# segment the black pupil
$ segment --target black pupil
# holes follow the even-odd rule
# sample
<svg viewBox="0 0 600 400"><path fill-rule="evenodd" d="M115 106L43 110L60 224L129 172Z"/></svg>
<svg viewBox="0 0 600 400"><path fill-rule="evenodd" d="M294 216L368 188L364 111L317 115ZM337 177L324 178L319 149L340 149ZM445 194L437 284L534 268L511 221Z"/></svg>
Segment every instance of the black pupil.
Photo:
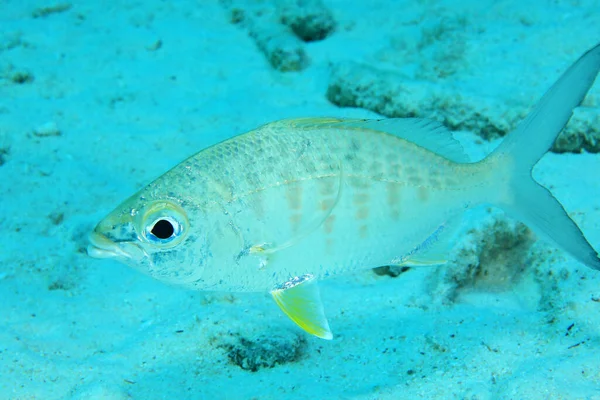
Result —
<svg viewBox="0 0 600 400"><path fill-rule="evenodd" d="M171 222L164 219L162 219L157 221L151 229L151 233L155 236L160 239L166 239L172 236L174 232L174 228Z"/></svg>

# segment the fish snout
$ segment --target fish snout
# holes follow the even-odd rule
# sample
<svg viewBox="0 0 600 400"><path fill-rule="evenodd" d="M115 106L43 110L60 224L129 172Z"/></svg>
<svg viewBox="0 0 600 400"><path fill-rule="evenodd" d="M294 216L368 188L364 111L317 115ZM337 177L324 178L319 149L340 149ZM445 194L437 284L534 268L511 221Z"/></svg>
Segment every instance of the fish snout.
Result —
<svg viewBox="0 0 600 400"><path fill-rule="evenodd" d="M128 260L139 261L147 256L146 252L139 246L135 243L127 241L121 242L117 242L110 239L106 236L96 231L92 231L88 237L89 243L87 247L87 254L94 258L116 258L124 260Z"/></svg>

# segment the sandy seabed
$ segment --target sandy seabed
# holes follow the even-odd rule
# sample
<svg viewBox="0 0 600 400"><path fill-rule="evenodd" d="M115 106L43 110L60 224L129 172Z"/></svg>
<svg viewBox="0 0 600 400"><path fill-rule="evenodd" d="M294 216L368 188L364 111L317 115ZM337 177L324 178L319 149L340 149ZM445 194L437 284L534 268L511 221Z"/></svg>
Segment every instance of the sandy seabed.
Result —
<svg viewBox="0 0 600 400"><path fill-rule="evenodd" d="M90 259L85 253L86 237L96 222L128 196L188 156L209 145L277 119L304 116L382 117L411 112L456 126L456 134L472 157L480 158L497 144L497 137L510 128L577 57L600 40L600 3L596 0L564 1L469 0L461 1L306 1L323 12L331 28L311 37L292 23L295 1L56 1L0 1L0 355L0 399L558 399L600 399L600 276L548 244L533 241L527 231L495 212L480 210L466 218L464 234L448 267L411 269L395 277L365 271L323 282L320 288L335 340L323 341L298 330L273 304L269 295L192 292L165 285L113 261ZM546 154L533 175L555 194L595 247L600 249L600 154ZM349 64L392 75L399 101L382 106L376 93L351 108L332 93L332 82ZM597 132L600 125L600 85L597 81L577 114L576 134ZM411 106L433 94L443 93L444 104L411 110ZM279 17L282 10L288 13L286 26Z"/></svg>

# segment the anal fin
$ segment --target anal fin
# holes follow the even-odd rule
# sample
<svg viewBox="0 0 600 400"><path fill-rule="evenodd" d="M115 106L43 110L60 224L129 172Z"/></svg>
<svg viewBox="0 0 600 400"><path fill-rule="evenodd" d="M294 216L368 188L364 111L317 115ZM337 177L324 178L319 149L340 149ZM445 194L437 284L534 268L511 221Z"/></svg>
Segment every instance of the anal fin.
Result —
<svg viewBox="0 0 600 400"><path fill-rule="evenodd" d="M288 317L300 327L307 332L320 338L330 340L333 338L328 322L324 313L324 309L321 300L318 285L314 277L309 274L299 277L295 277L286 282L270 292L277 304Z"/></svg>
<svg viewBox="0 0 600 400"><path fill-rule="evenodd" d="M407 254L391 261L395 266L409 266L414 267L439 265L446 264L448 260L448 256L450 252L457 229L460 225L461 219L457 217L454 217L437 227L435 231L429 235L426 239Z"/></svg>

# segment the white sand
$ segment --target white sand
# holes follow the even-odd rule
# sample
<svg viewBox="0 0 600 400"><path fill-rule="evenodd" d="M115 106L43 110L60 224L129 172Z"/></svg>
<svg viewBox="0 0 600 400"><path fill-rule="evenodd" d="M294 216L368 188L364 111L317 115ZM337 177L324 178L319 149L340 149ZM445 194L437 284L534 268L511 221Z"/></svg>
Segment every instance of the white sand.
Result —
<svg viewBox="0 0 600 400"><path fill-rule="evenodd" d="M325 1L340 25L331 38L305 45L312 64L301 73L274 72L243 29L229 23L229 17L217 1L78 1L68 10L33 19L33 10L58 3L11 0L0 2L0 148L10 149L0 170L0 399L296 399L416 399L600 399L600 301L600 276L550 246L539 245L536 250L552 254L541 266L514 285L495 290L464 291L453 305L432 297L431 280L440 269L411 270L397 278L378 277L368 271L322 283L322 295L335 337L331 342L306 336L282 315L266 294L193 293L164 285L112 261L91 259L82 253L89 229L119 202L187 156L211 144L278 118L309 115L376 116L365 110L336 108L325 99L329 63L352 59L402 71L409 76L430 74L432 52L442 51L444 42L420 55L397 49L441 18L468 20L463 36L466 47L454 74L437 82L531 105L571 62L600 39L600 7L596 0L564 1L469 0L463 1ZM600 249L600 155L549 155L538 165L535 176L555 193L595 247ZM277 335L293 343L297 335L307 340L301 360L251 373L229 362L224 345L240 337L251 337ZM600 86L597 82L585 104L599 108ZM33 74L33 82L14 83L17 72ZM467 143L481 142L468 132L459 135ZM470 147L469 152L480 155L492 146ZM539 304L551 297L553 307L540 312ZM163 47L152 50L159 39Z"/></svg>

